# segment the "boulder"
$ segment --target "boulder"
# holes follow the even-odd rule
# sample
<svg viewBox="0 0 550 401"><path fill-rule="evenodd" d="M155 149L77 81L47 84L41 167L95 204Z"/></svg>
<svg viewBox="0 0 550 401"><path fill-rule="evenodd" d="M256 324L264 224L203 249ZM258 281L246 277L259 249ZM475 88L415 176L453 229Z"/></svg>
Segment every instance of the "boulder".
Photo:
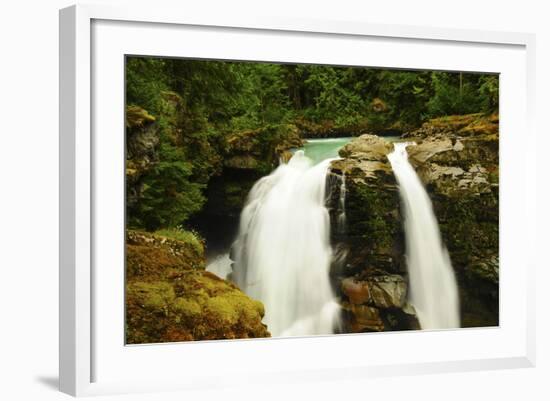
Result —
<svg viewBox="0 0 550 401"><path fill-rule="evenodd" d="M343 303L344 317L346 317L344 329L349 332L353 332L357 333L362 332L383 331L385 326L378 308L362 305Z"/></svg>
<svg viewBox="0 0 550 401"><path fill-rule="evenodd" d="M349 277L342 280L342 292L348 297L350 304L360 305L362 304L374 306L378 308L403 308L406 302L407 284L404 278L400 275L379 275L367 277L364 281L354 277Z"/></svg>
<svg viewBox="0 0 550 401"><path fill-rule="evenodd" d="M374 161L378 162L387 163L387 159L385 156L393 151L393 146L388 142L378 136L370 134L364 134L345 145L339 152L340 156L344 158L350 158L356 160Z"/></svg>
<svg viewBox="0 0 550 401"><path fill-rule="evenodd" d="M205 271L204 247L195 241L183 241L143 232L128 231L126 247L127 262L126 269L126 342L130 344L223 339L266 337L270 335L262 320L264 313L263 303L250 298L231 283Z"/></svg>

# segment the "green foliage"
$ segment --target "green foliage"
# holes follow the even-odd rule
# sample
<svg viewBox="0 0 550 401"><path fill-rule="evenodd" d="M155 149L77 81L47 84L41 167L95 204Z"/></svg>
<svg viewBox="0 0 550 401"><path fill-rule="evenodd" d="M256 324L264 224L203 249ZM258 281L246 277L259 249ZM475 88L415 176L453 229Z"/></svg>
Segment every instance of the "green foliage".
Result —
<svg viewBox="0 0 550 401"><path fill-rule="evenodd" d="M191 215L200 210L205 201L201 191L205 185L189 181L192 173L192 164L184 160L182 153L178 148L165 144L161 144L160 151L161 161L154 166L144 180L143 198L138 205L137 215L143 216L141 222L146 229L153 230L159 227L173 227L184 221Z"/></svg>
<svg viewBox="0 0 550 401"><path fill-rule="evenodd" d="M429 116L434 117L452 114L468 114L483 111L488 112L496 110L498 106L498 78L493 75L487 75L459 73L432 72L432 78L433 96L428 100L427 104Z"/></svg>
<svg viewBox="0 0 550 401"><path fill-rule="evenodd" d="M169 283L163 282L154 283L138 282L127 286L127 296L137 298L144 308L161 312L163 314L168 314L168 307L175 299L175 293L173 288Z"/></svg>
<svg viewBox="0 0 550 401"><path fill-rule="evenodd" d="M147 110L151 113L158 115L161 109L161 93L168 89L168 78L165 71L166 60L154 58L136 57L126 57L126 105L137 105Z"/></svg>
<svg viewBox="0 0 550 401"><path fill-rule="evenodd" d="M259 128L266 124L284 124L290 119L292 112L285 82L285 67L277 64L245 63L233 63L232 69L241 84L239 93L235 93L235 101L231 125L231 129L241 129Z"/></svg>
<svg viewBox="0 0 550 401"><path fill-rule="evenodd" d="M149 167L138 174L140 182L139 200L127 210L130 226L155 230L161 227L176 227L202 208L205 201L203 191L212 176L220 173L231 146L227 140L239 133L252 131L260 133L255 137L255 150L265 155L280 150L282 144L296 143L296 125L309 134L339 132L354 134L365 129L375 133L390 130L405 130L418 126L426 119L446 115L480 112L490 113L498 109L498 76L487 74L396 70L347 67L174 59L129 56L126 60L126 93L128 134L153 121L158 127L159 143ZM270 159L255 159L256 170L264 175L273 167ZM137 159L132 168L141 164Z"/></svg>
<svg viewBox="0 0 550 401"><path fill-rule="evenodd" d="M378 88L378 97L386 101L390 108L388 113L390 121L399 122L407 126L412 126L419 125L426 116L426 103L432 94L430 87L430 73L425 71L400 71L384 70L379 73L380 82Z"/></svg>
<svg viewBox="0 0 550 401"><path fill-rule="evenodd" d="M306 109L304 115L311 118L315 121L320 121L326 119L334 120L336 126L352 125L357 123L362 117L364 112L365 106L364 100L359 93L353 90L353 68L342 68L326 66L301 66L303 70L308 70L308 78L303 82L309 93L313 94L313 104L311 108Z"/></svg>
<svg viewBox="0 0 550 401"><path fill-rule="evenodd" d="M166 228L155 231L155 235L161 236L177 240L189 244L194 248L197 253L202 254L204 251L204 245L200 235L196 232L191 230L185 230L182 226L178 226L174 228Z"/></svg>
<svg viewBox="0 0 550 401"><path fill-rule="evenodd" d="M478 91L481 98L481 102L483 106L483 111L488 112L494 111L498 109L499 103L499 80L498 76L494 75L484 75L479 78L480 85Z"/></svg>

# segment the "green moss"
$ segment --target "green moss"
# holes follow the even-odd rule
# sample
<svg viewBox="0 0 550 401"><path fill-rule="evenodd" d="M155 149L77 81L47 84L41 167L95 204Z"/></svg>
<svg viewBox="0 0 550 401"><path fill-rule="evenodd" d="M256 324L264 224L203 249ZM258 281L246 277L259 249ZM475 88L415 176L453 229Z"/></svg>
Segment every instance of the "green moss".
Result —
<svg viewBox="0 0 550 401"><path fill-rule="evenodd" d="M454 198L434 197L434 207L440 223L441 232L455 265L460 269L472 263L473 260L489 253L498 254L499 240L499 214L498 199L495 194L490 193L479 196L463 196Z"/></svg>
<svg viewBox="0 0 550 401"><path fill-rule="evenodd" d="M253 303L256 310L262 318L265 314L265 308L262 302L256 300L252 300Z"/></svg>
<svg viewBox="0 0 550 401"><path fill-rule="evenodd" d="M205 304L206 309L215 320L222 322L225 324L235 324L240 321L243 322L249 322L256 318L258 315L263 317L264 313L264 308L260 301L251 300L239 291L235 290L222 296L216 296L208 299Z"/></svg>
<svg viewBox="0 0 550 401"><path fill-rule="evenodd" d="M146 124L151 123L155 121L155 117L151 115L148 111L138 106L130 105L126 107L126 125L128 128L135 127L141 127Z"/></svg>
<svg viewBox="0 0 550 401"><path fill-rule="evenodd" d="M223 322L226 324L235 324L238 320L240 315L239 310L234 306L242 306L237 303L234 298L229 296L223 297L216 296L207 300L206 305L207 313L210 313L215 319Z"/></svg>
<svg viewBox="0 0 550 401"><path fill-rule="evenodd" d="M189 252L188 242L168 240L147 233L129 232L128 236L127 255L126 327L127 342L131 344L161 342L235 338L265 337L270 335L262 321L264 311L261 303L248 297L231 283L203 270L193 268L192 265L202 263L204 256L202 248L200 252Z"/></svg>
<svg viewBox="0 0 550 401"><path fill-rule="evenodd" d="M399 228L392 212L398 208L399 202L397 195L391 192L374 189L364 185L353 186L354 190L348 195L346 211L350 220L355 222L350 228L350 235L360 235L366 240L372 243L377 247L385 248L390 247Z"/></svg>
<svg viewBox="0 0 550 401"><path fill-rule="evenodd" d="M173 304L174 311L180 314L184 317L189 318L197 317L202 313L202 309L199 303L191 299L181 298L177 298Z"/></svg>
<svg viewBox="0 0 550 401"><path fill-rule="evenodd" d="M193 231L189 231L179 227L174 228L168 228L155 231L155 235L169 238L177 240L183 242L187 243L193 246L197 253L204 253L204 243L202 239L199 234Z"/></svg>
<svg viewBox="0 0 550 401"><path fill-rule="evenodd" d="M130 283L127 288L127 296L134 298L146 308L155 311L161 311L167 315L169 306L175 300L175 293L173 288L169 283L163 282L146 283L146 282Z"/></svg>

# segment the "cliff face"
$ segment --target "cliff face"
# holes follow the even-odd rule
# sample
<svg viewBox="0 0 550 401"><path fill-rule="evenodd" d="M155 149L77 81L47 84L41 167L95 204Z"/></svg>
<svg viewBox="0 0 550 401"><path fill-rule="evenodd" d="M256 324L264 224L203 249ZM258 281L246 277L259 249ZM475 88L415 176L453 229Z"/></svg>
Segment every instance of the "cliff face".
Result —
<svg viewBox="0 0 550 401"><path fill-rule="evenodd" d="M462 323L463 327L492 326L499 324L499 167L498 117L494 115L489 117L472 115L433 120L440 131L435 137L425 135L424 128L412 133L418 145L408 147L409 158L426 186L432 200L442 235L450 254L459 284L462 314Z"/></svg>
<svg viewBox="0 0 550 401"><path fill-rule="evenodd" d="M157 149L159 144L159 128L155 118L149 114L146 110L136 106L129 106L126 111L126 145L127 149L126 162L126 169L125 173L127 182L127 208L133 208L142 196L143 190L143 183L142 179L144 175L158 159Z"/></svg>
<svg viewBox="0 0 550 401"><path fill-rule="evenodd" d="M409 158L426 187L432 201L443 239L448 249L459 285L461 306L461 325L465 327L498 325L498 118L471 115L436 119L425 124L422 128L407 135L416 145L407 146ZM329 180L331 191L328 202L333 227L338 227L342 207L339 198L342 179L345 175L346 193L345 200L346 232L335 228L332 240L338 253L332 270L336 289L345 311L344 318L345 330L354 332L408 329L419 328L413 309L406 302L408 289L400 201L396 181L386 155L393 150L393 145L374 135L363 135L349 143L340 152L342 159L332 163Z"/></svg>
<svg viewBox="0 0 550 401"><path fill-rule="evenodd" d="M303 142L300 138L297 128L290 124L283 127L267 127L260 129L237 132L228 135L223 144L221 152L223 156L223 167L219 173L210 180L206 193L208 201L203 212L210 218L223 218L227 217L238 218L243 207L247 196L254 183L263 176L271 172L279 163L280 158L289 159L289 149L302 146Z"/></svg>
<svg viewBox="0 0 550 401"><path fill-rule="evenodd" d="M386 156L394 147L379 136L365 134L348 144L339 152L343 159L332 162L329 181L339 183L345 178L345 230L334 230L332 241L335 245L338 257L332 268L332 274L335 279L337 292L341 298L344 311L344 331L353 332L395 330L417 328L418 324L406 296L408 289L406 270L404 259L404 244L400 213L399 195L396 181ZM329 203L332 225L336 227L342 208L339 199L341 186L331 185Z"/></svg>
<svg viewBox="0 0 550 401"><path fill-rule="evenodd" d="M128 231L126 249L127 258L126 275L126 340L128 344L242 338L268 337L270 335L262 321L264 310L262 303L248 297L231 283L205 271L205 262L203 245L198 241L181 241L137 231Z"/></svg>

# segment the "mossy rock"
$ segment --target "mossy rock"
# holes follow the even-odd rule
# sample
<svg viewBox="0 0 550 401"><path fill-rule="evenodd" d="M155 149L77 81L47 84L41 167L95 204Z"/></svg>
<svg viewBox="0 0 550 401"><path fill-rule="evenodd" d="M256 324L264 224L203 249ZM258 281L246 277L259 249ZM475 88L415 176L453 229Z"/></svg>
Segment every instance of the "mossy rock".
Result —
<svg viewBox="0 0 550 401"><path fill-rule="evenodd" d="M428 120L419 128L404 135L405 137L416 138L425 138L441 136L458 136L463 137L489 135L493 135L498 134L499 128L499 118L498 114L487 115L482 113L474 113L476 114L456 115L444 116Z"/></svg>
<svg viewBox="0 0 550 401"><path fill-rule="evenodd" d="M333 227L337 224L339 209L340 183L344 175L346 182L345 209L347 228L345 235L338 235L338 230L333 230L333 244L345 244L347 256L344 266L340 266L338 274L351 275L367 271L382 271L386 273L399 273L403 271L402 255L403 251L403 237L400 217L400 202L397 184L386 155L394 149L390 143L375 135L366 134L352 140L339 153L344 158L331 163L329 182L329 195L328 205Z"/></svg>
<svg viewBox="0 0 550 401"><path fill-rule="evenodd" d="M444 242L449 252L458 282L461 302L461 318L463 327L498 325L499 179L499 157L498 116L475 115L449 116L431 120L413 134L417 146L408 146L409 159L425 185L432 202ZM397 274L406 278L404 235L399 194L394 175L386 156L394 147L375 135L364 135L353 140L340 151L341 160L331 163L331 174L337 178L329 178L329 196L328 203L332 226L336 227L339 210L339 186L342 176L346 176L346 196L345 200L347 229L345 235L333 230L332 240L335 249L342 250L347 256L344 263L341 256L332 271L336 283L343 279L378 275ZM354 310L347 308L350 329L402 330L418 327L413 315L399 308L379 308L377 312L372 310ZM335 291L345 301L349 297L335 284ZM358 325L367 311L372 318ZM367 305L373 309L377 305Z"/></svg>
<svg viewBox="0 0 550 401"><path fill-rule="evenodd" d="M475 114L463 116L450 116L428 121L422 128L413 134L419 145L408 147L409 158L426 186L434 207L443 239L449 253L459 286L460 293L462 326L467 327L498 325L499 307L498 278L499 230L499 150L498 115Z"/></svg>
<svg viewBox="0 0 550 401"><path fill-rule="evenodd" d="M168 278L188 270L204 270L206 263L203 244L197 245L197 239L185 241L176 240L165 236L132 230L128 230L126 237L126 276L128 280L132 280L149 281Z"/></svg>
<svg viewBox="0 0 550 401"><path fill-rule="evenodd" d="M152 343L197 340L269 337L269 333L262 321L264 314L263 304L250 298L231 283L204 270L204 250L193 244L147 233L132 231L128 233L127 248L126 319L126 340L128 344Z"/></svg>
<svg viewBox="0 0 550 401"><path fill-rule="evenodd" d="M284 153L290 149L302 146L303 142L299 135L297 127L292 124L282 124L280 125L270 125L257 129L228 133L225 140L225 144L224 167L230 169L238 169L255 171L264 174L268 173L279 164L279 159Z"/></svg>
<svg viewBox="0 0 550 401"><path fill-rule="evenodd" d="M138 106L132 105L126 107L126 128L142 127L147 124L149 124L155 121L155 117L151 115L148 111Z"/></svg>
<svg viewBox="0 0 550 401"><path fill-rule="evenodd" d="M345 158L349 157L358 160L364 160L384 162L388 161L386 157L393 149L393 145L378 136L370 134L364 134L346 144L339 152L340 156Z"/></svg>

